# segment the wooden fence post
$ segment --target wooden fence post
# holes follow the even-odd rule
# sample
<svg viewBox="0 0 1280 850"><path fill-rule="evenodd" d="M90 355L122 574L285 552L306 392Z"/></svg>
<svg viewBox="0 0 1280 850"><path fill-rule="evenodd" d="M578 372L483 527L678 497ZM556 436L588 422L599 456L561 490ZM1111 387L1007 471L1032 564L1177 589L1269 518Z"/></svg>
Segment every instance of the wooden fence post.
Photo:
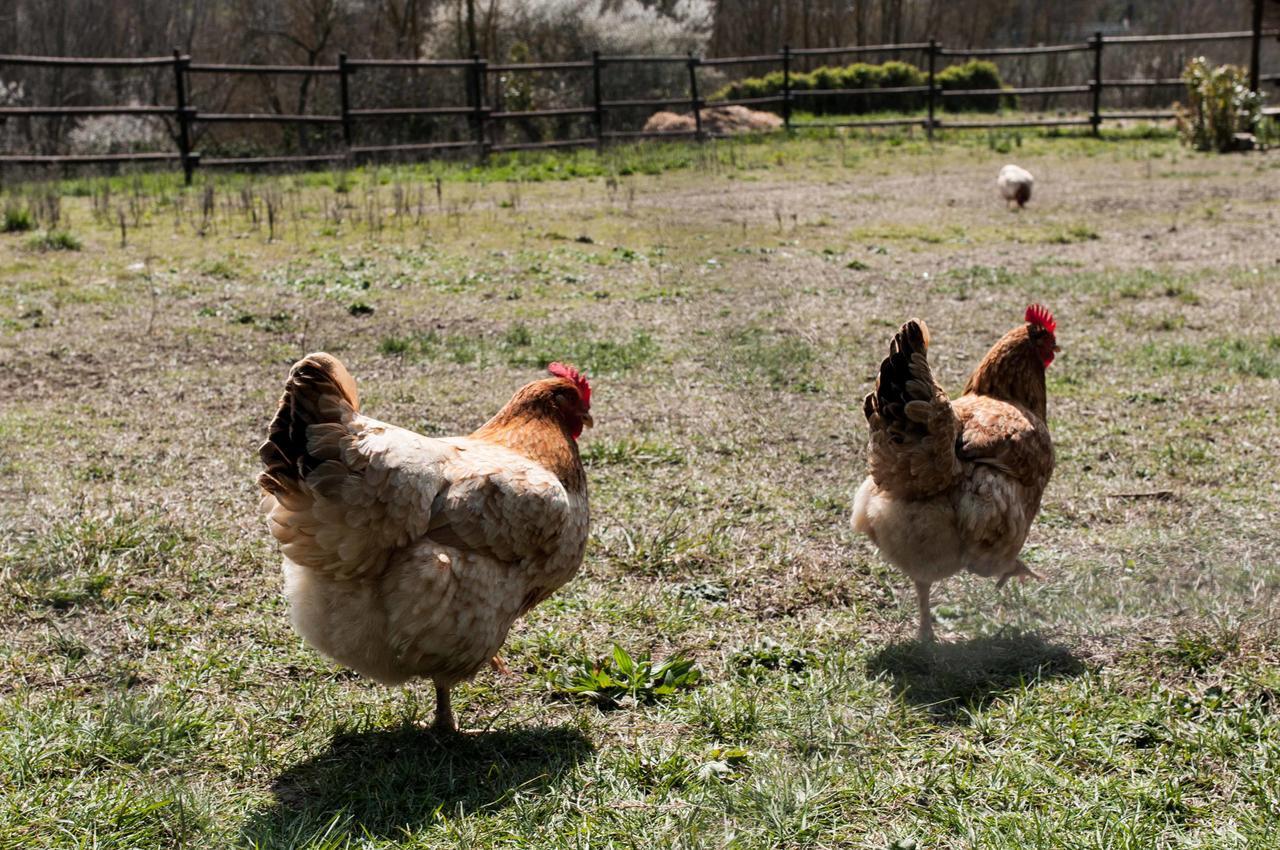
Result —
<svg viewBox="0 0 1280 850"><path fill-rule="evenodd" d="M175 81L176 115L178 126L178 141L181 166L183 170L185 185L191 185L193 178L193 172L198 158L192 158L190 128L191 116L187 102L186 83L186 67L190 61L189 57L184 56L180 48L174 48L173 53L174 58L173 65Z"/></svg>
<svg viewBox="0 0 1280 850"><path fill-rule="evenodd" d="M602 150L604 143L604 111L602 105L602 64L599 50L593 50L592 55L592 60L593 126L597 148Z"/></svg>
<svg viewBox="0 0 1280 850"><path fill-rule="evenodd" d="M938 54L938 44L934 38L929 38L927 53L927 84L928 88L927 97L927 114L926 134L928 139L933 140L935 125L935 114L937 97L936 78L936 61Z"/></svg>
<svg viewBox="0 0 1280 850"><path fill-rule="evenodd" d="M486 158L487 152L485 140L485 110L484 103L486 63L478 54L473 54L470 68L472 117L474 137L478 157L482 160Z"/></svg>
<svg viewBox="0 0 1280 850"><path fill-rule="evenodd" d="M1099 136L1102 119L1100 110L1103 87L1102 76L1102 55L1104 40L1102 33L1098 30L1091 39L1090 45L1094 55L1092 89L1092 110L1090 118L1093 136Z"/></svg>
<svg viewBox="0 0 1280 850"><path fill-rule="evenodd" d="M791 87L790 83L791 51L789 45L784 45L782 52L783 78L783 103L782 103L784 126L787 132L791 133Z"/></svg>
<svg viewBox="0 0 1280 850"><path fill-rule="evenodd" d="M691 107L695 125L695 137L698 142L702 142L704 138L697 77L697 70L700 60L690 51L688 60L688 64Z"/></svg>
<svg viewBox="0 0 1280 850"><path fill-rule="evenodd" d="M350 152L353 143L352 123L350 112L349 79L350 69L348 63L348 58L346 52L339 52L337 64L339 79L340 111L342 130L348 156L352 156Z"/></svg>
<svg viewBox="0 0 1280 850"><path fill-rule="evenodd" d="M1249 79L1250 83L1250 90L1255 93L1259 91L1260 75L1260 48L1262 37L1263 9L1264 0L1254 0L1253 4L1251 45Z"/></svg>

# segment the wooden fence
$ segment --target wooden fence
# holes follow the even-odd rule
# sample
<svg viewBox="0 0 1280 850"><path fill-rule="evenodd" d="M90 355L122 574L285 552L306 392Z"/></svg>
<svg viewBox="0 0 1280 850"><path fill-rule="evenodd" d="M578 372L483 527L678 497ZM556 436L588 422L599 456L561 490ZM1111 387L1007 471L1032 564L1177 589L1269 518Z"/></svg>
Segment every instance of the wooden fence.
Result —
<svg viewBox="0 0 1280 850"><path fill-rule="evenodd" d="M174 100L172 105L0 106L0 121L12 117L158 116L169 120L175 151L72 155L0 154L0 166L148 163L177 163L189 184L197 168L325 165L366 161L382 157L427 157L450 151L468 152L482 158L489 152L604 145L613 140L691 137L701 141L711 136L703 129L701 110L710 105L780 105L786 130L807 127L859 127L920 126L931 138L936 130L1015 127L1090 126L1095 134L1106 120L1173 119L1173 110L1113 113L1101 111L1104 89L1182 87L1182 78L1106 79L1103 50L1139 44L1251 40L1250 83L1255 92L1263 83L1280 83L1280 74L1260 72L1261 39L1280 35L1280 30L1263 30L1257 15L1248 31L1136 36L1106 36L1098 33L1086 42L1014 48L947 48L931 38L928 42L805 49L784 48L776 54L705 59L693 55L607 56L593 52L591 60L493 65L477 55L468 60L409 60L351 59L341 53L335 65L248 65L199 63L176 49L170 57L84 58L0 55L0 66L36 66L96 69L172 69ZM996 94L995 89L945 90L938 85L938 59L1023 56L1067 53L1092 53L1092 77L1071 85L1015 87L997 91L1009 95L1090 94L1092 105L1086 118L1025 117L1006 120L941 119L937 114L948 98ZM337 81L339 110L337 114L225 113L201 111L189 101L189 81L192 76L207 75L308 75ZM268 156L205 157L193 147L194 128L199 124L327 125L341 128L344 149L334 153ZM797 58L897 53L923 51L928 69L924 86L889 88L794 90L791 85ZM363 68L461 70L465 76L466 104L419 107L351 108L351 90ZM507 111L487 105L488 82L508 75L547 71L589 75L590 101L564 108ZM811 96L925 94L927 116L840 122L803 123L793 120L793 110ZM363 121L411 117L463 118L470 127L467 140L375 145L355 144L355 126ZM710 102L699 93L699 68L775 64L782 73L783 89L779 95ZM687 90L676 97L607 100L603 94L606 71L636 65L684 65L687 69ZM492 130L513 119L589 117L590 136L505 144ZM689 108L695 129L681 132L609 131L606 116L624 109Z"/></svg>

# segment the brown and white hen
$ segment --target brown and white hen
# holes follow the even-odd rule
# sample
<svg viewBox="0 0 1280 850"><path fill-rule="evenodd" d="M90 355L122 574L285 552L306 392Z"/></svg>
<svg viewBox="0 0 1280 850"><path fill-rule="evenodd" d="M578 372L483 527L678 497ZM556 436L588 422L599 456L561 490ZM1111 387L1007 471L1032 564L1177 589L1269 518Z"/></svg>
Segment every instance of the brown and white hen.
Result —
<svg viewBox="0 0 1280 850"><path fill-rule="evenodd" d="M294 627L317 650L369 677L390 685L418 676L433 679L437 696L436 729L456 730L449 690L495 659L514 621L570 579L581 565L588 532L587 485L576 442L583 428L591 425L589 381L569 366L551 364L552 377L527 384L487 423L468 437L429 438L361 414L355 382L339 359L317 352L295 364L260 456L266 468L257 481L266 493L261 504L284 556L285 590Z"/></svg>
<svg viewBox="0 0 1280 850"><path fill-rule="evenodd" d="M853 528L868 535L886 559L915 580L920 612L919 638L925 642L934 639L929 597L932 584L963 570L1004 581L1014 575L1035 576L1018 558L1054 467L1053 447L1046 421L1045 371L1057 352L1055 320L1044 306L1027 307L1024 324L1008 332L991 349L969 378L960 397L952 401L935 381L928 361L929 331L924 322L914 318L903 325L891 343L889 356L882 362L875 390L863 400L870 433L869 473L854 498Z"/></svg>

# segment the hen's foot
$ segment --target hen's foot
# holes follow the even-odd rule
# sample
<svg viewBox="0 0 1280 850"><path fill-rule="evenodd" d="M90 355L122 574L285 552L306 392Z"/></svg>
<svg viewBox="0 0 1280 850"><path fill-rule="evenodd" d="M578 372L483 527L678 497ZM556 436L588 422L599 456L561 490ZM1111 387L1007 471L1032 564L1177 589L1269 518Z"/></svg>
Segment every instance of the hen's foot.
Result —
<svg viewBox="0 0 1280 850"><path fill-rule="evenodd" d="M496 654L489 662L492 669L500 675L506 676L513 675L511 670L501 657Z"/></svg>

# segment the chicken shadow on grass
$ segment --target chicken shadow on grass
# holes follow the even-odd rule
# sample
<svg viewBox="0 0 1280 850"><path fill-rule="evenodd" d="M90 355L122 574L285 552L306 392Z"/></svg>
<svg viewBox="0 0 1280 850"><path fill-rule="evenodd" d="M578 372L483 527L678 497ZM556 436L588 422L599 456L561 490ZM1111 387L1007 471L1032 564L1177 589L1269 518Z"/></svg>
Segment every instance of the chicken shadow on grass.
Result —
<svg viewBox="0 0 1280 850"><path fill-rule="evenodd" d="M1052 679L1080 676L1088 669L1067 647L1046 642L1037 635L1016 630L1002 630L993 635L954 642L924 644L914 641L891 644L878 652L868 660L868 675L890 677L897 693L909 704L926 709L939 722L957 722L966 710L981 709L1013 690Z"/></svg>
<svg viewBox="0 0 1280 850"><path fill-rule="evenodd" d="M328 749L288 769L272 783L273 803L250 817L242 830L243 844L265 848L290 848L314 842L342 844L341 838L400 837L441 817L508 805L516 794L534 795L595 752L584 734L571 727L534 728L440 737L425 728L407 726L397 729L336 733Z"/></svg>

